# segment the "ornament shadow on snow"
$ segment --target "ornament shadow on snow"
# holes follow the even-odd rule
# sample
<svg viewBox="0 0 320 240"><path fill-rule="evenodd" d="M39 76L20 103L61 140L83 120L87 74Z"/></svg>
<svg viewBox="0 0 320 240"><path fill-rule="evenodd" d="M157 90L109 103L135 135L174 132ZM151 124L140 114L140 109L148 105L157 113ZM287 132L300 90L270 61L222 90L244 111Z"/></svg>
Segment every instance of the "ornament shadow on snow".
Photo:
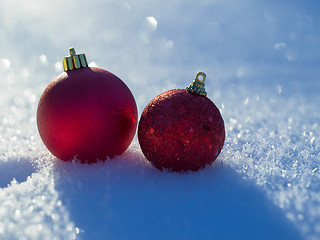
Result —
<svg viewBox="0 0 320 240"><path fill-rule="evenodd" d="M211 164L219 155L223 146L225 138L225 130L224 123L219 110L211 100L206 97L205 84L206 74L200 71L196 76L195 80L185 89L175 89L167 91L159 95L149 102L145 108L140 119L138 127L138 139L143 153L148 160L153 163L155 167L161 169L165 168L174 171L186 171L190 170L195 171L203 167L207 164Z"/></svg>
<svg viewBox="0 0 320 240"><path fill-rule="evenodd" d="M70 56L63 58L64 72L52 80L43 93L40 99L37 110L37 124L40 135L44 143L51 153L62 160L71 160L75 157L82 162L86 162L91 163L121 154L128 148L135 134L137 123L137 108L135 100L131 92L124 82L114 74L102 69L88 66L85 54L76 54L74 48L70 48Z"/></svg>

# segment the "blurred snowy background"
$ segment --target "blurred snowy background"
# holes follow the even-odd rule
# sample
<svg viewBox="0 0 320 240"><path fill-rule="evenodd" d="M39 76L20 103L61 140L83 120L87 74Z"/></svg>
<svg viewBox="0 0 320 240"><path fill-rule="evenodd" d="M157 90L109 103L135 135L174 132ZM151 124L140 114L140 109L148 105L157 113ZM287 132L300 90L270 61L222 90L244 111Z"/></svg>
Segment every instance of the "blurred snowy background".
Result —
<svg viewBox="0 0 320 240"><path fill-rule="evenodd" d="M121 1L111 0L85 1L1 0L0 5L0 239L238 239L320 239L320 109L320 5L319 1L233 0L203 0ZM80 53L85 53L90 64L109 70L121 78L131 89L136 99L140 114L147 103L161 92L175 88L183 88L193 80L197 71L204 71L207 75L206 88L209 96L220 109L225 122L227 137L222 153L212 165L198 172L180 173L160 172L147 163L135 138L131 146L123 155L106 162L89 165L62 162L51 155L39 137L35 119L37 103L42 92L51 80L62 71L62 57L66 56L71 45Z"/></svg>

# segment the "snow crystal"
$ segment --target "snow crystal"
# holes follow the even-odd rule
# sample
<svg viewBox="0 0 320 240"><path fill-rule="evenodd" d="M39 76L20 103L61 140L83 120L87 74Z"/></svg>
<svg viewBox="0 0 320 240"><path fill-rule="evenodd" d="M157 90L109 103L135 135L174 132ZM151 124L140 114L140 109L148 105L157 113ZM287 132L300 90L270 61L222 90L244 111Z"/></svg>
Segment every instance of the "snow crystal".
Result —
<svg viewBox="0 0 320 240"><path fill-rule="evenodd" d="M282 42L278 42L280 43L276 43L274 46L275 51L276 50L280 50L286 48L286 43Z"/></svg>
<svg viewBox="0 0 320 240"><path fill-rule="evenodd" d="M60 62L56 62L54 66L55 66L56 72L60 73L61 72L63 71L63 64L59 61Z"/></svg>
<svg viewBox="0 0 320 240"><path fill-rule="evenodd" d="M0 61L0 71L4 71L10 68L11 63L10 60L9 60L5 58L1 58Z"/></svg>
<svg viewBox="0 0 320 240"><path fill-rule="evenodd" d="M155 31L157 28L158 23L156 19L153 17L152 16L144 18L146 19L146 21L150 27L150 30Z"/></svg>
<svg viewBox="0 0 320 240"><path fill-rule="evenodd" d="M40 62L44 65L47 65L48 63L48 61L46 55L43 54L39 56L39 58Z"/></svg>

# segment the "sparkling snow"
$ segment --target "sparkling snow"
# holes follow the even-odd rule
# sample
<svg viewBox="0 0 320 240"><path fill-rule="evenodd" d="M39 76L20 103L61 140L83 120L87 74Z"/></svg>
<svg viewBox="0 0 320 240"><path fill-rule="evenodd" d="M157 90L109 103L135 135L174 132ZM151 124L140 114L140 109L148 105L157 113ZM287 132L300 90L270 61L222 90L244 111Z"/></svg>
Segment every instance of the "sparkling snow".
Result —
<svg viewBox="0 0 320 240"><path fill-rule="evenodd" d="M165 0L161 1L102 1L39 1L1 0L0 5L0 239L320 239L320 94L320 14L320 4L301 1L200 0L196 1ZM227 137L222 153L212 165L198 172L182 173L161 172L148 163L142 154L136 137L124 154L108 161L90 165L60 161L50 154L39 137L36 125L36 109L40 95L51 80L63 70L61 61L72 45L78 53L85 53L90 64L109 70L124 80L134 94L140 114L147 103L161 92L175 88L184 88L193 80L198 70L207 73L206 91L220 110L225 121Z"/></svg>

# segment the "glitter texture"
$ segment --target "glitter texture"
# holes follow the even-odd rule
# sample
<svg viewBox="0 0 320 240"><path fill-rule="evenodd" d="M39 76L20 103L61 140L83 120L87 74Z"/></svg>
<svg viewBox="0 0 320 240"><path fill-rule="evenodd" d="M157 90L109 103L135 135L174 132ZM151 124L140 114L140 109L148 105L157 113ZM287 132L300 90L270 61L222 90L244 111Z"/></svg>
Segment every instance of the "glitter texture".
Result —
<svg viewBox="0 0 320 240"><path fill-rule="evenodd" d="M203 167L207 164L212 164L219 154L223 146L225 138L225 130L223 120L218 109L210 99L206 97L191 93L184 89L175 89L163 93L154 98L146 107L143 112L139 123L138 132L138 138L143 153L149 161L153 163L158 169L167 168L176 171L184 171L191 170L195 171Z"/></svg>

